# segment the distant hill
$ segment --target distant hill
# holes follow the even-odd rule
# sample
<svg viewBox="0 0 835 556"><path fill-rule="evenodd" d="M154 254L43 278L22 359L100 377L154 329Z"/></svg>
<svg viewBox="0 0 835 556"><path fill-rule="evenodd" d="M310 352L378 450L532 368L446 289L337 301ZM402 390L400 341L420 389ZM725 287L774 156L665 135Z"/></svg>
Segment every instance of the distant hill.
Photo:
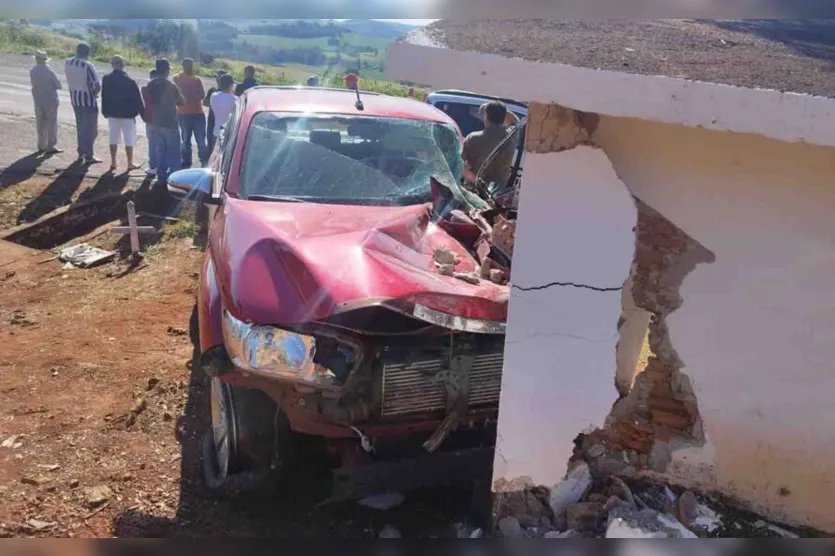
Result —
<svg viewBox="0 0 835 556"><path fill-rule="evenodd" d="M416 26L401 23L372 20L348 20L340 23L340 25L359 35L385 39L392 41L401 35L409 31L413 30Z"/></svg>
<svg viewBox="0 0 835 556"><path fill-rule="evenodd" d="M63 34L97 44L120 45L124 48L138 48L150 56L169 53L207 60L218 58L279 66L304 66L307 71L343 73L350 71L370 78L385 79L384 62L387 48L390 43L417 26L396 22L372 20L280 19L93 19L56 20L29 20L33 24L46 26Z"/></svg>

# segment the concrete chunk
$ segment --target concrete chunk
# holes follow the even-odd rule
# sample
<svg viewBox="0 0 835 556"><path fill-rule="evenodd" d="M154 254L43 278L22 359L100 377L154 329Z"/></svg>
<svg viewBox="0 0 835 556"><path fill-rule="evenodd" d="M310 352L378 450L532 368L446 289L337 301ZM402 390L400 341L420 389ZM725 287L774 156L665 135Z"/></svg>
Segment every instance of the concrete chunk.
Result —
<svg viewBox="0 0 835 556"><path fill-rule="evenodd" d="M673 517L649 509L640 511L626 507L616 507L609 513L609 521L606 533L606 538L625 539L680 538L699 538Z"/></svg>
<svg viewBox="0 0 835 556"><path fill-rule="evenodd" d="M551 490L549 504L555 517L563 515L568 507L579 502L592 483L591 471L585 462L581 462L570 471L565 479Z"/></svg>

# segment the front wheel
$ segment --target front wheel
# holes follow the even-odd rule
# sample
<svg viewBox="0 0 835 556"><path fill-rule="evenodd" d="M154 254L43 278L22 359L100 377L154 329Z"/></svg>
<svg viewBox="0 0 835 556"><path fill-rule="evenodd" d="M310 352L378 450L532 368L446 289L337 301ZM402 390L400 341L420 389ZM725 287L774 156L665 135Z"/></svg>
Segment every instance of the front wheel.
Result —
<svg viewBox="0 0 835 556"><path fill-rule="evenodd" d="M263 392L228 385L217 378L211 378L210 403L212 426L203 438L202 451L203 482L211 493L225 497L234 496L270 495L275 492L276 473L270 462L275 453L276 445L274 426L276 411L275 404Z"/></svg>

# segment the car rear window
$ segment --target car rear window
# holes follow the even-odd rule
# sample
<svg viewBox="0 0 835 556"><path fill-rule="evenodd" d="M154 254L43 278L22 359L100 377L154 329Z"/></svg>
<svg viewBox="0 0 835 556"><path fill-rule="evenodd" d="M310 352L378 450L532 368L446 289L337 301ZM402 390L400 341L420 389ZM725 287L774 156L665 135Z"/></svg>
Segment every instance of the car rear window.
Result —
<svg viewBox="0 0 835 556"><path fill-rule="evenodd" d="M430 199L431 178L451 187L456 187L461 175L461 146L454 126L440 123L407 119L341 115L309 115L263 112L254 117L248 130L240 175L239 195L243 197L294 197L304 200L339 203L388 204L407 204L424 202Z"/></svg>
<svg viewBox="0 0 835 556"><path fill-rule="evenodd" d="M469 104L450 102L439 102L434 105L451 117L458 125L462 133L465 137L471 133L476 131L480 131L484 128L483 123L478 115L478 106Z"/></svg>
<svg viewBox="0 0 835 556"><path fill-rule="evenodd" d="M482 121L478 114L479 105L443 101L439 101L432 104L437 108L441 110L451 117L456 123L465 137L474 132L483 130L484 126ZM511 109L515 115L521 119L524 114Z"/></svg>

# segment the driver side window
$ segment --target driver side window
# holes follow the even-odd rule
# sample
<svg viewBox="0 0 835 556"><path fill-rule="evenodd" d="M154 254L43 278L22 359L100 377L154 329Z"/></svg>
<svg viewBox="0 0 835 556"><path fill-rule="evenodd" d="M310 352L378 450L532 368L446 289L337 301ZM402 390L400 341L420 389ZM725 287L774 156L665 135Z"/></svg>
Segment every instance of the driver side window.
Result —
<svg viewBox="0 0 835 556"><path fill-rule="evenodd" d="M236 104L234 109L227 122L223 127L220 132L219 140L221 152L220 172L223 177L224 183L230 169L235 147L239 117L241 110L241 101L239 100Z"/></svg>

